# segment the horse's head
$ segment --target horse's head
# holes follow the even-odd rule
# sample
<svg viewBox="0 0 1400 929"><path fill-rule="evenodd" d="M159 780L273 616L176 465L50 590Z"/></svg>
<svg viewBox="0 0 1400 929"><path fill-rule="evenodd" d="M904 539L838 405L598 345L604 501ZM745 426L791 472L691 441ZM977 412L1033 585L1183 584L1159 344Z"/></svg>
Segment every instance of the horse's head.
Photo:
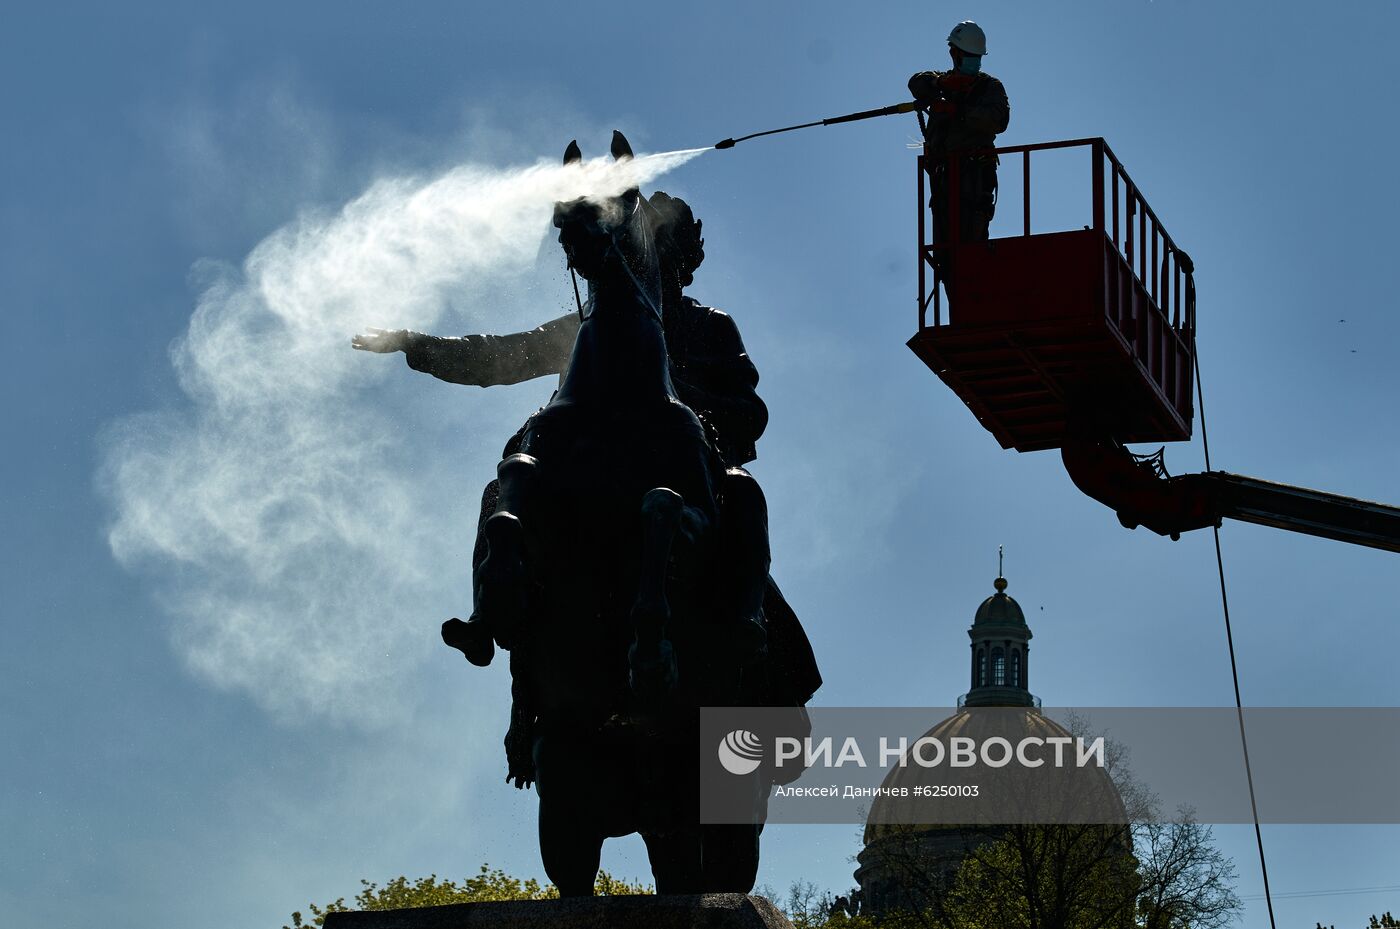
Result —
<svg viewBox="0 0 1400 929"><path fill-rule="evenodd" d="M659 316L661 307L658 260L651 212L637 187L632 187L615 196L585 197L555 204L553 221L571 267L597 289L612 285L631 286ZM631 146L620 132L614 131L611 148L613 160L624 161L633 158ZM582 153L574 140L564 153L564 165L582 163Z"/></svg>

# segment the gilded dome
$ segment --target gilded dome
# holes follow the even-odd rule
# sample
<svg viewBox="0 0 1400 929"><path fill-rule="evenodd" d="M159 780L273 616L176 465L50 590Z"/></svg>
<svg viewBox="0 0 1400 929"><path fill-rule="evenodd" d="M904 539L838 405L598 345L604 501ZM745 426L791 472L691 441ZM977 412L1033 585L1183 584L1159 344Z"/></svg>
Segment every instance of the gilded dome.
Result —
<svg viewBox="0 0 1400 929"><path fill-rule="evenodd" d="M1126 813L1120 796L1106 770L1095 765L1057 767L1049 763L1033 770L1014 763L998 768L976 767L954 768L945 763L927 768L910 760L905 765L892 767L881 787L903 789L904 796L890 796L883 792L872 802L864 834L865 845L890 835L929 832L1021 822L1126 822ZM961 709L923 734L947 746L952 738L970 738L979 744L993 738L1004 738L1014 746L1024 739L1074 738L1068 730L1033 707L981 707ZM917 797L915 789L942 786L978 785L978 797ZM1054 758L1046 741L1035 752L1041 758ZM936 810L931 822L920 822L924 810ZM1066 758L1073 760L1074 748L1066 748Z"/></svg>

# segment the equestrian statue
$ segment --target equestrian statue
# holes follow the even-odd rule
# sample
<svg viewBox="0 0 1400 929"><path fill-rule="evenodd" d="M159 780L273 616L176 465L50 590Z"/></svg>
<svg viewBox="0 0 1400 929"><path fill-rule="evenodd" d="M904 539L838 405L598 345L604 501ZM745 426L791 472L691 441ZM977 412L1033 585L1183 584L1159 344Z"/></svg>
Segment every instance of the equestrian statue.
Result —
<svg viewBox="0 0 1400 929"><path fill-rule="evenodd" d="M745 469L768 415L754 390L758 378L731 318L682 295L704 255L699 222L685 203L658 191L648 200L634 187L615 197L582 198L554 205L554 225L571 269L588 284L580 312L527 333L448 339L400 330L371 330L352 341L358 350L404 352L411 366L453 382L488 386L562 371L559 388L510 441L483 499L473 563L473 613L444 623L441 637L476 665L489 665L498 647L509 652L513 701L506 747L509 781L538 791L540 849L547 874L565 896L592 894L604 839L636 832L643 835L659 893L749 892L755 881L763 813L775 774L767 765L754 774L754 822L739 824L699 824L698 717L702 706L783 706L792 708L794 732L807 725L803 707L822 682L804 631L769 574L767 514L762 492ZM612 158L632 158L626 138L614 131ZM583 161L576 141L564 153L565 166Z"/></svg>

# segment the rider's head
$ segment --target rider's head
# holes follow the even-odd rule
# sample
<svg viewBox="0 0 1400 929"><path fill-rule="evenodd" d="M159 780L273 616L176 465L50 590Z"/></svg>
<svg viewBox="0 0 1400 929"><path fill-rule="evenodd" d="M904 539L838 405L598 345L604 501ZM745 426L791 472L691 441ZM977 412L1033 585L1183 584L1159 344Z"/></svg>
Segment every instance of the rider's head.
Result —
<svg viewBox="0 0 1400 929"><path fill-rule="evenodd" d="M702 222L695 218L692 210L686 202L657 190L649 199L648 203L654 211L656 241L660 259L663 265L672 269L682 288L691 285L695 271L704 260L704 240L701 234Z"/></svg>
<svg viewBox="0 0 1400 929"><path fill-rule="evenodd" d="M980 69L981 57L986 54L986 37L984 32L974 21L964 21L954 26L948 37L949 52L956 71L975 75Z"/></svg>

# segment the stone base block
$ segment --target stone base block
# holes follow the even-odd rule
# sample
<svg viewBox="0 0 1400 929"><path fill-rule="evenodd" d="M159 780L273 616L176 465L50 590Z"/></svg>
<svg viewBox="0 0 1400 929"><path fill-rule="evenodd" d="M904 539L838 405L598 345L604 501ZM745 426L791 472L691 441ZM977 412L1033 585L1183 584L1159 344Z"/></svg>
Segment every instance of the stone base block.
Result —
<svg viewBox="0 0 1400 929"><path fill-rule="evenodd" d="M472 903L410 909L332 913L325 918L325 929L792 929L791 923L765 898L740 894L705 894L701 895L647 895Z"/></svg>

